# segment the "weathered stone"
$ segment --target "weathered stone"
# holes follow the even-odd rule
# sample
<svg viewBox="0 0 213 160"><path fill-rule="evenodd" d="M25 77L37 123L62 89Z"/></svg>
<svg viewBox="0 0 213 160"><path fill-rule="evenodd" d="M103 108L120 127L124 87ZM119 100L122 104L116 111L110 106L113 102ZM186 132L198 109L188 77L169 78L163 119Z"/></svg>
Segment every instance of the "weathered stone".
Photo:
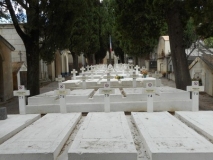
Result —
<svg viewBox="0 0 213 160"><path fill-rule="evenodd" d="M7 119L7 111L6 107L2 107L1 109L0 107L0 120L4 120Z"/></svg>

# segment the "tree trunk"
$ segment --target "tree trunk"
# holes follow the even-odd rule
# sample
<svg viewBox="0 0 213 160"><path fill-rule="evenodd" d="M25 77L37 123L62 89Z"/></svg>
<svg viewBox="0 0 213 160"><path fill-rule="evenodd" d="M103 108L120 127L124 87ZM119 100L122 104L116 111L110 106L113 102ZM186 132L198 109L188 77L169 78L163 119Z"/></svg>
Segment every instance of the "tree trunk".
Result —
<svg viewBox="0 0 213 160"><path fill-rule="evenodd" d="M29 41L26 43L25 44L27 59L27 69L28 67L27 74L27 87L30 91L30 96L38 95L40 92L39 72L39 58L38 45L36 49L36 45L31 42L30 44Z"/></svg>
<svg viewBox="0 0 213 160"><path fill-rule="evenodd" d="M188 65L183 42L183 25L181 21L181 16L179 8L177 3L175 3L169 11L168 9L167 16L167 21L169 33L170 44L172 60L173 65L175 74L175 79L176 87L179 89L186 90L186 86L191 85L191 80L189 72Z"/></svg>

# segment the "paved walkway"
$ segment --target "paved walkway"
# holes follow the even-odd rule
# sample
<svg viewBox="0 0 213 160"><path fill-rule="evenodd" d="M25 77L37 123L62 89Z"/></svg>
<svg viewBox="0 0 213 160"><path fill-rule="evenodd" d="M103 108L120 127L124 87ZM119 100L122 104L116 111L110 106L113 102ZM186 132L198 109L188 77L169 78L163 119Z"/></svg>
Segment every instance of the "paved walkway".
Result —
<svg viewBox="0 0 213 160"><path fill-rule="evenodd" d="M203 92L201 92L199 98L200 96L200 110L213 110L213 97ZM7 107L7 110L8 114L19 114L18 103L18 97L13 97L13 98L4 103L0 103L0 107ZM54 90L58 88L58 83L56 82L52 82L40 88L40 93L43 93ZM166 86L174 87L175 88L176 86L174 82L174 81L166 79L167 78L162 78L162 84ZM68 79L70 79L70 77L65 78Z"/></svg>

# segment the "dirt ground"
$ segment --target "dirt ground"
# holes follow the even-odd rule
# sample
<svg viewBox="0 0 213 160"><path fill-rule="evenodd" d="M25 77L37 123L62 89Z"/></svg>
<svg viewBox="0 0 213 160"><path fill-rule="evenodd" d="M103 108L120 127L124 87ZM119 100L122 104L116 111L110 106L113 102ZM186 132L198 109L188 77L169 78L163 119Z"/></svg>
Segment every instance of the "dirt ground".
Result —
<svg viewBox="0 0 213 160"><path fill-rule="evenodd" d="M213 97L211 96L210 96L204 92L201 92L199 97L200 101L199 104L200 110L213 110ZM13 98L5 102L0 102L0 107L7 107L7 113L10 114L19 114L18 103L18 97L13 97ZM54 90L55 89L58 87L58 83L56 82L52 82L50 83L45 85L40 88L40 93L42 93ZM165 79L167 78L162 78L161 80L163 85L173 87L175 88L175 82L171 80ZM67 79L69 79L68 77Z"/></svg>

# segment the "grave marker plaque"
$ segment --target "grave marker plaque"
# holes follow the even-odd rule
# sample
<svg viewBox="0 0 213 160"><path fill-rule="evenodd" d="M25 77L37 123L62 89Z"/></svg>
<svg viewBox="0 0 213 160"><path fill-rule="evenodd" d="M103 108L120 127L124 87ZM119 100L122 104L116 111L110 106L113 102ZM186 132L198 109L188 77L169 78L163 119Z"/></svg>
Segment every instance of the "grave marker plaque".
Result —
<svg viewBox="0 0 213 160"><path fill-rule="evenodd" d="M143 89L143 92L147 94L147 112L153 112L153 97L155 93L156 90L154 86L153 87L153 83L149 82L147 84L146 82L146 87L147 88Z"/></svg>
<svg viewBox="0 0 213 160"><path fill-rule="evenodd" d="M204 91L204 86L199 86L199 81L192 81L192 86L187 86L187 91L191 91L192 93L192 111L199 111L199 93L200 91Z"/></svg>
<svg viewBox="0 0 213 160"><path fill-rule="evenodd" d="M104 88L100 88L99 91L100 94L104 94L104 111L106 112L110 112L110 94L114 94L115 93L115 89L110 88L110 83L105 83L104 86Z"/></svg>
<svg viewBox="0 0 213 160"><path fill-rule="evenodd" d="M20 114L26 114L26 98L25 97L29 95L30 95L30 91L29 90L25 90L25 89L24 85L20 85L19 87L18 85L18 91L13 91L14 96L18 96L19 98L19 110Z"/></svg>
<svg viewBox="0 0 213 160"><path fill-rule="evenodd" d="M70 90L69 89L65 89L65 85L63 84L59 84L59 90L56 90L54 91L55 95L59 95L60 101L60 112L63 113L67 113L66 104L66 98L65 100L66 96L66 95L70 94Z"/></svg>
<svg viewBox="0 0 213 160"><path fill-rule="evenodd" d="M76 80L76 73L78 73L74 68L73 71L70 72L73 74L73 78L71 79Z"/></svg>
<svg viewBox="0 0 213 160"><path fill-rule="evenodd" d="M62 75L58 75L58 78L54 79L59 82L57 83L59 84L63 83L61 82L65 80L64 76L63 78Z"/></svg>

